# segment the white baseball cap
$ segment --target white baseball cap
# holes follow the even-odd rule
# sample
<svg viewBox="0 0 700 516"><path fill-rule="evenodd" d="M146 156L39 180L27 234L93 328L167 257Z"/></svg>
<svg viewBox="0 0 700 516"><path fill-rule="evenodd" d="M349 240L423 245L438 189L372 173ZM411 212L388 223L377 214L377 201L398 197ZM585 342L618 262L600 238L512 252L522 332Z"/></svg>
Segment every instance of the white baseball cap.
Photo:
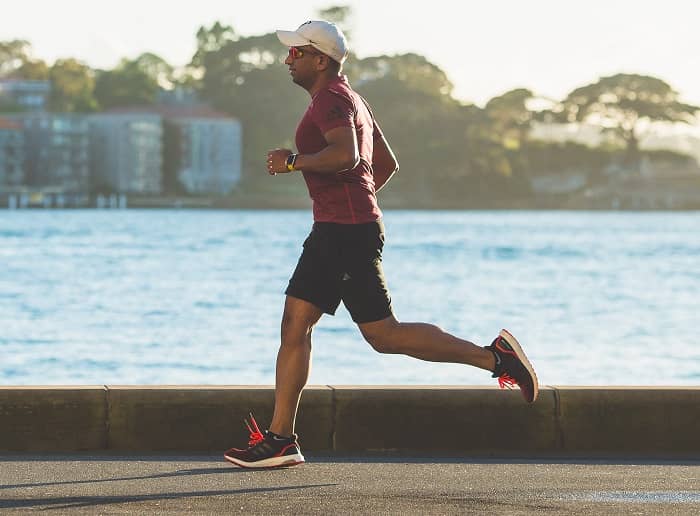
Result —
<svg viewBox="0 0 700 516"><path fill-rule="evenodd" d="M303 23L296 31L292 31L276 30L277 36L282 43L288 47L310 45L338 62L342 64L346 59L348 52L347 40L342 32L334 23L316 20Z"/></svg>

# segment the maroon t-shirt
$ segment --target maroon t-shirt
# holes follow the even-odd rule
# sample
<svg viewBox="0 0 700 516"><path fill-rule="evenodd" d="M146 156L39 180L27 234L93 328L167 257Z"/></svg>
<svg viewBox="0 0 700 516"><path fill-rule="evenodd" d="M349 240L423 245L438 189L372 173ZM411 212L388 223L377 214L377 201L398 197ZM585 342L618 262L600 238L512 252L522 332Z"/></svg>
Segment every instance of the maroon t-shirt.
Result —
<svg viewBox="0 0 700 516"><path fill-rule="evenodd" d="M328 146L323 134L338 127L352 127L356 133L360 158L359 164L353 169L332 173L302 172L313 202L313 214L315 222L329 222L345 224L359 224L377 221L382 215L377 203L372 166L373 144L375 139L381 137L381 132L370 111L360 96L351 89L346 77L341 76L329 83L326 88L315 94L296 130L296 146L300 154L314 154Z"/></svg>

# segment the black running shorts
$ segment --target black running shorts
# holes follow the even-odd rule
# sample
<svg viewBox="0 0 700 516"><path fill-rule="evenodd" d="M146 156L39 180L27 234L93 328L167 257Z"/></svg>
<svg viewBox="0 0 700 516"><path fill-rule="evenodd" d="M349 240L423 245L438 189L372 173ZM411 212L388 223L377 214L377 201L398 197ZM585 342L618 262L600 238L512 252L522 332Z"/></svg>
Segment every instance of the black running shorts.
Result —
<svg viewBox="0 0 700 516"><path fill-rule="evenodd" d="M359 224L314 223L310 234L303 244L303 251L285 294L310 302L326 313L334 315L341 299L356 323L374 322L384 319L392 315L391 300L382 267L382 253L384 242L384 226L381 221Z"/></svg>

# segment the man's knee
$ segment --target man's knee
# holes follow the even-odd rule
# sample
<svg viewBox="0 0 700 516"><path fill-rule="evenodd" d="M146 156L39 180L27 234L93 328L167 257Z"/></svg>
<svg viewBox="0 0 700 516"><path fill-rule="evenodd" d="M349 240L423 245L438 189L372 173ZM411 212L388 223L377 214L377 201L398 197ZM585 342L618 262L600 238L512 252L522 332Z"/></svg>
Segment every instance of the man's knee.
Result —
<svg viewBox="0 0 700 516"><path fill-rule="evenodd" d="M283 314L281 325L281 330L283 341L288 337L295 336L306 336L311 334L313 329L314 323L307 319L298 316L298 315L285 310Z"/></svg>
<svg viewBox="0 0 700 516"><path fill-rule="evenodd" d="M310 338L314 326L320 317L321 312L310 304L299 300L292 300L288 298L288 302L285 305L281 325L281 330L283 342L289 338L295 339L300 338Z"/></svg>

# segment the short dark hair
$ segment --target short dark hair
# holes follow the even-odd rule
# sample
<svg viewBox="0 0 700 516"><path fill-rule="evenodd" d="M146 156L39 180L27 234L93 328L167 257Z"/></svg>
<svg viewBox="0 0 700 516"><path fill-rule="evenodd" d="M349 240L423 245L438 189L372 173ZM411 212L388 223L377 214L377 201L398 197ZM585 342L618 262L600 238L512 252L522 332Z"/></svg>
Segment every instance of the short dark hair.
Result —
<svg viewBox="0 0 700 516"><path fill-rule="evenodd" d="M335 73L336 73L340 72L342 67L341 63L340 63L331 57L327 55L329 62L329 69Z"/></svg>

